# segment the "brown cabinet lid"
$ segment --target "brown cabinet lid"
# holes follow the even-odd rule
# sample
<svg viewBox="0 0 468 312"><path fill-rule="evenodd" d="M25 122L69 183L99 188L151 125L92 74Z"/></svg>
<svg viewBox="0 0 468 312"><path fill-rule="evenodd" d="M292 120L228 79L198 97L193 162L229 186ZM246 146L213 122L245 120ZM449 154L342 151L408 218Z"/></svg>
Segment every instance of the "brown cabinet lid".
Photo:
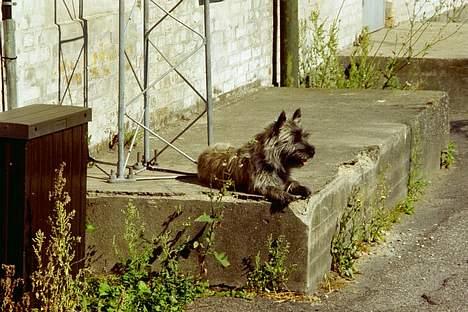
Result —
<svg viewBox="0 0 468 312"><path fill-rule="evenodd" d="M71 106L64 106L45 104L35 104L0 113L0 138L26 139L30 139L56 132L86 123L92 120L91 108L87 108Z"/></svg>

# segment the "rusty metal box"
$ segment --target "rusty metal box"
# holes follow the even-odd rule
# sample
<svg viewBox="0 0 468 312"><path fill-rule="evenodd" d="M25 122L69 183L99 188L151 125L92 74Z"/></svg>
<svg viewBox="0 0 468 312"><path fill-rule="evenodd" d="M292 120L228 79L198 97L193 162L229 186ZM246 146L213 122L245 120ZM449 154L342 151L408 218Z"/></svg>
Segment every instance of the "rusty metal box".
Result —
<svg viewBox="0 0 468 312"><path fill-rule="evenodd" d="M83 239L76 249L75 259L84 258L84 241L86 198L86 172L88 156L87 124L91 119L91 109L78 107L38 104L0 113L0 263L14 264L18 276L29 277L34 261L32 246L32 240L36 232L40 229L48 234L50 230L48 219L54 205L49 200L49 193L52 189L55 172L62 162L66 163L64 176L67 180L66 190L70 195L72 200L67 209L76 211L72 226L72 233Z"/></svg>

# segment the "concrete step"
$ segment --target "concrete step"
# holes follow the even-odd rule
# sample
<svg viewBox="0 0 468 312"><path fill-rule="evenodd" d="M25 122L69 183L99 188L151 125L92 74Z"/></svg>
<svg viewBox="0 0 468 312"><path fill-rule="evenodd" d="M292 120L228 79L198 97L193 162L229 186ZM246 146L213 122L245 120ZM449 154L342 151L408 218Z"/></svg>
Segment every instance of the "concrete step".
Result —
<svg viewBox="0 0 468 312"><path fill-rule="evenodd" d="M313 195L307 199L294 202L281 213L273 213L268 202L253 196L227 196L222 199L224 218L216 233L216 250L226 252L232 266L224 269L211 262L208 263L208 278L212 284L244 285L245 281L245 259L253 257L259 252L266 254L266 242L269 235L284 235L290 244L289 263L296 266L287 285L291 290L313 292L331 265L330 245L339 220L353 193L357 189L364 204L371 203L380 197L380 188L386 187L386 207L392 207L406 197L409 170L418 170L427 180L439 167L440 153L448 144L448 99L445 93L431 91L331 90L267 88L241 98L229 105L219 107L215 112L215 140L239 145L247 141L271 122L284 110L290 115L299 106L302 110L302 123L311 133L310 142L316 146L316 156L310 163L294 172L294 178L313 189ZM191 180L174 180L146 181L111 184L99 179L88 178L88 219L97 229L86 236L86 244L97 252L93 267L99 270L109 268L116 260L113 250L113 239L117 246L122 246L124 221L121 211L131 199L138 208L145 223L148 237L156 235L165 229L171 229L173 235L184 229L183 223L211 210L213 205L206 193L211 191ZM204 132L206 124L201 123L185 134L177 144L196 158L205 146ZM194 165L187 162L172 151L167 151L159 160L161 166L194 171ZM187 266L196 268L196 254L189 257ZM193 223L193 227L188 232L196 233L202 224ZM90 175L98 175L92 168Z"/></svg>

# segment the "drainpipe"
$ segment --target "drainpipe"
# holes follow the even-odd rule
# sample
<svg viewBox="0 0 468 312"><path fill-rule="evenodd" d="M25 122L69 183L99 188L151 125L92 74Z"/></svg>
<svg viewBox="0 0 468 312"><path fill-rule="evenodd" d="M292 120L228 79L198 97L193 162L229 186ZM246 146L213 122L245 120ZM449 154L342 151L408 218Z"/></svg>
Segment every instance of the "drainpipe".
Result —
<svg viewBox="0 0 468 312"><path fill-rule="evenodd" d="M16 3L6 0L2 0L2 18L4 34L4 48L3 48L5 65L6 83L7 101L7 105L8 111L17 107L17 87L16 64L16 57L15 26L15 22L12 17L12 6Z"/></svg>
<svg viewBox="0 0 468 312"><path fill-rule="evenodd" d="M299 87L299 30L298 7L298 0L280 0L280 67L281 65L280 74L280 80L281 86L290 87Z"/></svg>

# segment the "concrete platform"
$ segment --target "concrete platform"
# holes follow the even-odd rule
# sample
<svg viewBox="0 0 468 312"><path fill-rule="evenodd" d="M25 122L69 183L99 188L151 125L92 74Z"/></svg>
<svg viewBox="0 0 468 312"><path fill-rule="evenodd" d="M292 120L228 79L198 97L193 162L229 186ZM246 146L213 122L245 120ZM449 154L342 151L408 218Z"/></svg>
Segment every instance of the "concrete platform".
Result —
<svg viewBox="0 0 468 312"><path fill-rule="evenodd" d="M443 15L425 26L425 31L417 34L414 45L414 57L397 75L401 83L409 82L413 88L424 90L443 90L449 94L451 108L459 112L468 112L468 90L467 86L468 82L468 10L465 9L459 19L460 23L446 23ZM369 55L376 55L378 64L385 64L389 57L393 57L395 51L401 51L403 43L407 40L410 29L409 23L403 23L392 29L383 29L371 34L371 45L374 49ZM428 43L430 47L425 53L421 53ZM349 55L351 50L347 49L341 55ZM415 28L419 28L420 24L416 24ZM402 57L401 62L407 62Z"/></svg>
<svg viewBox="0 0 468 312"><path fill-rule="evenodd" d="M330 243L340 216L346 206L353 187L358 187L367 202L376 196L377 183L383 178L389 191L386 204L390 207L406 196L408 177L411 166L418 166L426 177L439 168L440 152L448 143L448 98L445 93L433 91L319 90L305 89L267 88L246 96L228 105L218 107L215 112L215 139L219 142L229 142L236 145L245 142L266 125L274 120L283 109L290 115L299 106L303 111L303 126L311 132L310 140L316 147L316 157L306 166L294 172L295 177L313 190L313 195L308 199L295 202L281 213L271 213L270 203L255 197L224 197L224 219L216 234L217 250L226 252L231 263L230 268L222 269L212 263L208 267L210 283L217 284L243 285L245 280L243 259L257 255L257 251L266 252L265 243L269 235L285 235L291 245L290 262L297 265L288 285L292 290L312 292L325 273L330 269ZM89 177L88 182L88 220L96 226L96 231L86 236L87 245L95 248L98 257L94 268L108 268L115 260L112 244L114 236L118 245L122 243L123 219L121 211L130 199L140 208L149 236L159 233L164 228L172 229L174 234L183 229L182 224L189 218L193 218L212 208L206 192L210 190L189 180L146 181L110 184L98 179ZM205 124L200 123L184 135L177 144L195 158L205 146ZM171 150L159 159L161 166L194 171L195 166ZM411 163L411 149L418 154L418 163ZM94 168L89 171L89 176L98 176L99 172Z"/></svg>

